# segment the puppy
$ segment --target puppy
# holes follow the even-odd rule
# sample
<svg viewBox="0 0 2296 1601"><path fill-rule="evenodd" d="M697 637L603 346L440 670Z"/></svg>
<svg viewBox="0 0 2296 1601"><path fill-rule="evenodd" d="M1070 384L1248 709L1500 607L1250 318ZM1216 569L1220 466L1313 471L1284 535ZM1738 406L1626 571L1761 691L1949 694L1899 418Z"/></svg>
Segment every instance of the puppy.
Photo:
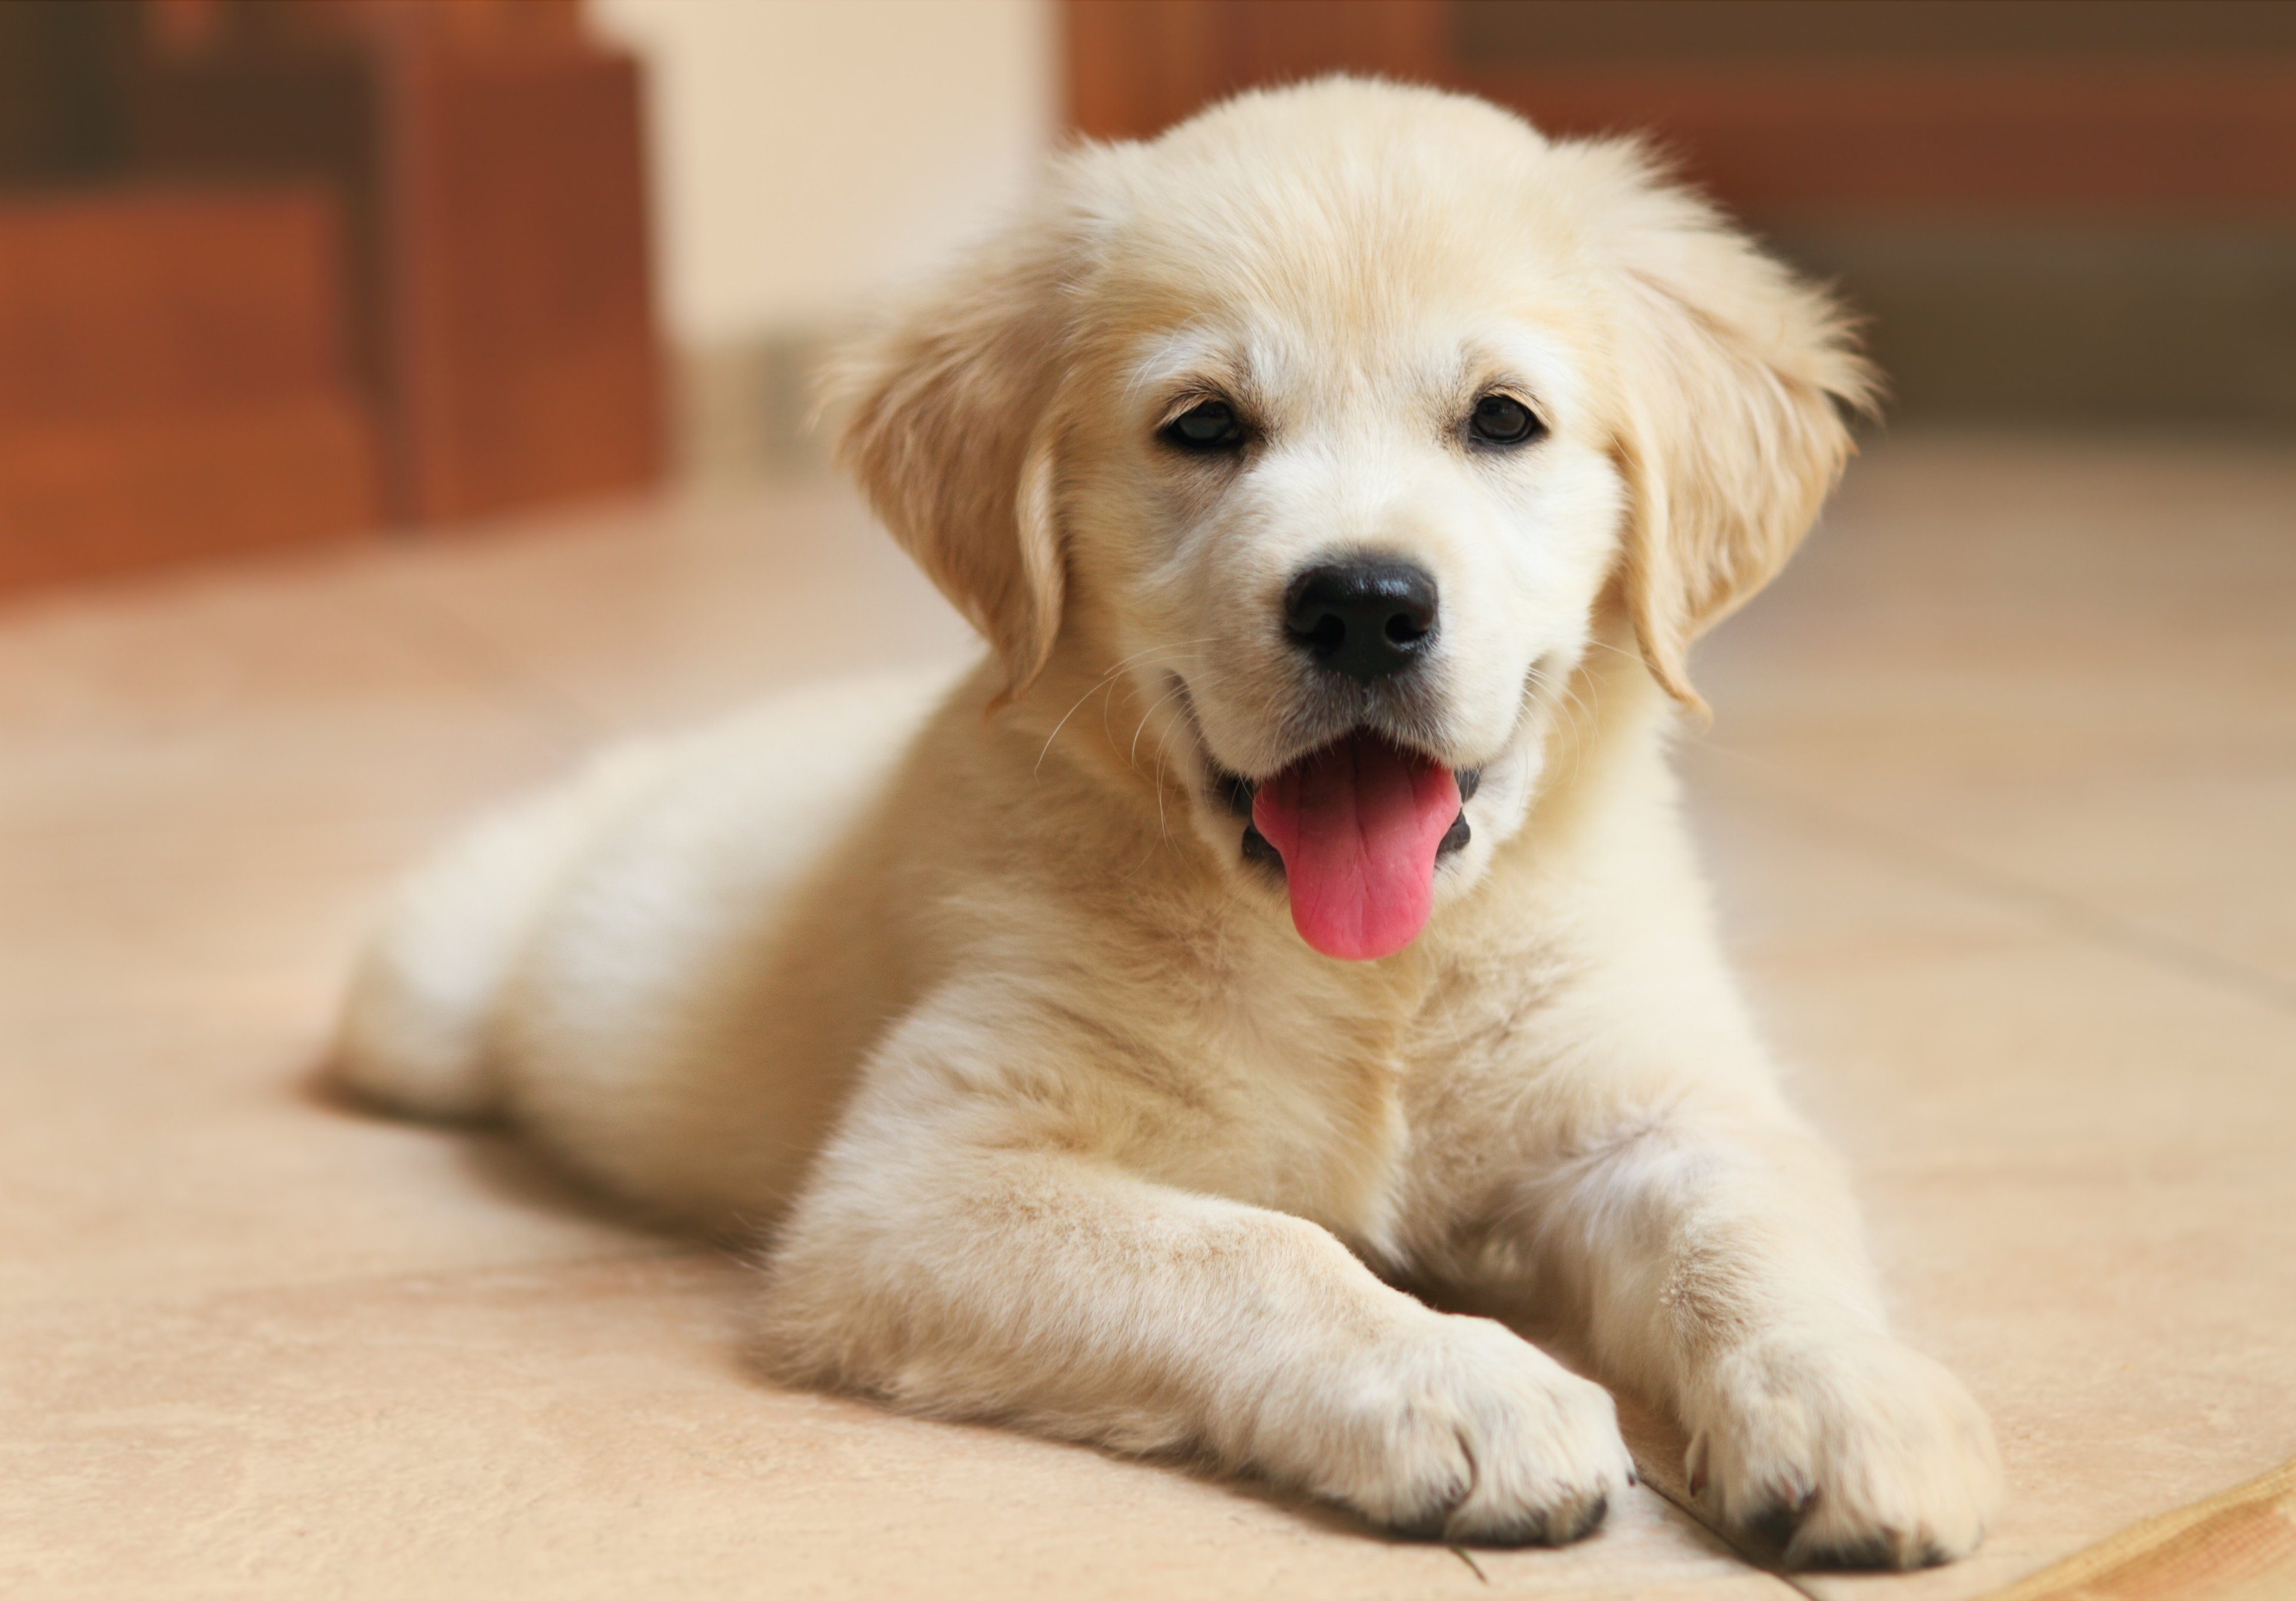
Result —
<svg viewBox="0 0 2296 1601"><path fill-rule="evenodd" d="M656 1214L768 1239L763 1344L785 1376L1133 1451L1184 1450L1330 1499L1391 1530L1494 1544L1578 1540L1633 1480L1609 1395L1495 1321L1433 1311L1397 1280L1506 1300L1554 1323L1593 1370L1681 1418L1694 1492L1719 1526L1783 1540L1787 1562L1906 1567L1970 1551L2000 1493L1988 1425L1954 1378L1888 1335L1840 1169L1784 1100L1718 953L1664 755L1693 637L1770 577L1806 529L1849 450L1838 411L1870 388L1837 313L1622 143L1553 142L1483 102L1365 81L1332 80L1233 100L1148 144L1084 145L1056 161L1042 201L900 316L852 363L843 455L890 528L993 648L954 688L877 682L815 692L687 740L614 754L573 786L496 817L407 886L360 964L341 1026L340 1072L364 1093L433 1116L506 1115L579 1174Z"/></svg>

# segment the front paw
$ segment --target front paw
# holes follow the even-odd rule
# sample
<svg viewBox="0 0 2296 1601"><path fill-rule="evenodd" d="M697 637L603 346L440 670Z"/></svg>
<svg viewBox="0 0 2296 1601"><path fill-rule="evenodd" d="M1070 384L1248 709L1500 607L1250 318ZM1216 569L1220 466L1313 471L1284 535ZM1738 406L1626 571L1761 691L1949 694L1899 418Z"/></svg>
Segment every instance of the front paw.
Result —
<svg viewBox="0 0 2296 1601"><path fill-rule="evenodd" d="M1882 1335L1773 1336L1719 1359L1705 1384L1688 1456L1691 1491L1722 1526L1782 1554L1788 1567L1901 1568L1934 1564L1966 1555L1980 1543L2002 1499L2001 1469L1989 1423L1958 1381L1938 1363Z"/></svg>
<svg viewBox="0 0 2296 1601"><path fill-rule="evenodd" d="M1263 1464L1390 1529L1417 1537L1493 1545L1562 1544L1592 1533L1634 1478L1609 1393L1574 1375L1497 1323L1487 1319L1438 1314L1413 1337L1390 1339L1311 1376L1299 1390L1271 1409L1259 1447Z"/></svg>

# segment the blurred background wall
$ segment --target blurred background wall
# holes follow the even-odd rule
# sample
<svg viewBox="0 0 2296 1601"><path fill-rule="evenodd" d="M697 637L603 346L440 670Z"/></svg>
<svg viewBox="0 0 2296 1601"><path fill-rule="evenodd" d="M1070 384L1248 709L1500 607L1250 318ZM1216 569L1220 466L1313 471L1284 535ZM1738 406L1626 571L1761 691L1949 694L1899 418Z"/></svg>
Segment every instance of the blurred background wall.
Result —
<svg viewBox="0 0 2296 1601"><path fill-rule="evenodd" d="M1484 93L1560 134L1651 129L1687 175L1868 314L1898 422L2290 433L2296 421L2296 4L2288 0L0 0L0 585L29 584L226 550L465 519L652 485L670 472L717 478L820 471L821 443L804 429L809 372L863 306L993 222L1063 133L1145 137L1228 91L1339 69L1380 72Z"/></svg>
<svg viewBox="0 0 2296 1601"><path fill-rule="evenodd" d="M820 441L805 429L808 375L824 344L874 298L916 274L1021 197L1052 140L1058 107L1055 6L1033 0L592 0L595 27L636 53L648 69L650 134L665 319L677 351L683 463L712 477L750 470L804 470L819 464Z"/></svg>

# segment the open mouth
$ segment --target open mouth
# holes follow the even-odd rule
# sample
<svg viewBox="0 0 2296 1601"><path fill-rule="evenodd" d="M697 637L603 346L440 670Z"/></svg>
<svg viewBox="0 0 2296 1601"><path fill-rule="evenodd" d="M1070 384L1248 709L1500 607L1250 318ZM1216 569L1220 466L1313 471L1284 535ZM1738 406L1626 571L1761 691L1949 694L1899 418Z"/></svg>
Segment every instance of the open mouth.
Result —
<svg viewBox="0 0 2296 1601"><path fill-rule="evenodd" d="M1242 839L1243 855L1281 872L1286 886L1296 929L1313 948L1335 959L1372 960L1400 951L1417 936L1431 911L1433 874L1441 857L1464 847L1471 836L1463 805L1475 791L1480 771L1455 772L1375 732L1358 729L1319 747L1257 784L1236 774L1216 773L1215 790L1233 812L1250 819Z"/></svg>

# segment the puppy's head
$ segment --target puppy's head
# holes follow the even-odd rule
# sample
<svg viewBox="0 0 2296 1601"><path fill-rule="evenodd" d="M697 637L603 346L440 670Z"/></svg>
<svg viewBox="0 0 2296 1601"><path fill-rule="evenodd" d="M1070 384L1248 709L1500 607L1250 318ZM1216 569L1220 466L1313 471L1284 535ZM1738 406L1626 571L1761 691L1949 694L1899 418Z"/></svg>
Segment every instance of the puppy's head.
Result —
<svg viewBox="0 0 2296 1601"><path fill-rule="evenodd" d="M1808 527L1849 448L1834 402L1863 403L1869 383L1833 309L1659 175L1631 143L1552 143L1507 113L1470 99L1362 81L1334 80L1233 100L1148 144L1086 147L1061 160L1040 205L860 354L847 375L855 409L841 450L890 527L996 647L1017 698L1051 668L1067 698L1096 689L1126 705L1134 739L1184 773L1198 832L1241 873L1287 895L1300 933L1327 955L1376 958L1414 939L1438 897L1461 892L1524 816L1573 674L1613 617L1665 690L1696 708L1685 663L1693 639L1772 576Z"/></svg>

